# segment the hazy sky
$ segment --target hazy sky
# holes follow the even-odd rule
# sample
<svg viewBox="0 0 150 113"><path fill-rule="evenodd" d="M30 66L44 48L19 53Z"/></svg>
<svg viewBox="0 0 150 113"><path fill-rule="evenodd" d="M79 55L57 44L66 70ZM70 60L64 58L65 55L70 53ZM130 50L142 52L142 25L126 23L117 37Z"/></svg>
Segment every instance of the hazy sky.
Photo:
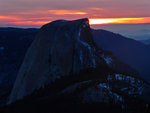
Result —
<svg viewBox="0 0 150 113"><path fill-rule="evenodd" d="M100 18L98 19L105 18L141 18L150 17L150 0L0 0L0 25L12 24L21 25L41 25L44 23L57 19L74 19L87 17L90 18ZM150 22L150 18L145 19L147 20L142 20L146 22L144 23L148 23Z"/></svg>

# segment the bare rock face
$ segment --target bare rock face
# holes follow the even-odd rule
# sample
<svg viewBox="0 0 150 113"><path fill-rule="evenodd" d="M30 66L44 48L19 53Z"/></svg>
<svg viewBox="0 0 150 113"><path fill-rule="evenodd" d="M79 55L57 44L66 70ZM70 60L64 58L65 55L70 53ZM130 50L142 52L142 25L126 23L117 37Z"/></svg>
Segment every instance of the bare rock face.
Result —
<svg viewBox="0 0 150 113"><path fill-rule="evenodd" d="M59 110L60 105L61 106L69 108L71 102L73 107L76 109L76 105L83 105L87 104L98 103L110 105L119 105L121 109L131 108L137 105L143 105L150 106L144 101L149 99L149 92L150 88L145 82L138 77L134 75L134 70L130 69L129 65L124 64L116 59L111 53L104 51L97 47L93 40L91 30L89 24L88 19L81 19L73 21L58 20L50 23L43 26L40 30L34 41L26 54L24 61L21 67L9 99L8 104L15 102L17 100L22 99L26 111L26 106L34 106L34 109L37 109L37 103L42 103L41 105L43 106L55 103L60 103L59 107L56 105ZM29 96L29 100L25 98L21 99L25 96ZM37 90L34 94L33 92ZM20 102L17 104L21 104ZM52 109L53 107L49 108Z"/></svg>
<svg viewBox="0 0 150 113"><path fill-rule="evenodd" d="M43 26L40 30L34 41L26 54L24 61L21 67L19 72L14 86L9 99L9 103L11 103L17 100L22 98L27 95L31 94L34 90L38 89L62 77L62 76L69 75L69 73L76 73L80 72L80 70L87 68L95 68L98 64L102 64L109 63L99 54L101 50L97 48L92 38L91 30L88 23L88 19L82 19L73 21L58 20L50 23Z"/></svg>

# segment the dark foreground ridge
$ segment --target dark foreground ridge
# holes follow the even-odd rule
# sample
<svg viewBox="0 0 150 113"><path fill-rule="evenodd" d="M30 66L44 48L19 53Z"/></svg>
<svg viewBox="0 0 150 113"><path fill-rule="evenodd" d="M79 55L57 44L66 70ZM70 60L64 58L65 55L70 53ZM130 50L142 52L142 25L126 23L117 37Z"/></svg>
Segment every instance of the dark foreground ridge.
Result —
<svg viewBox="0 0 150 113"><path fill-rule="evenodd" d="M41 28L38 34L30 47L27 52L22 65L18 74L17 78L10 96L8 102L9 105L5 107L1 110L2 112L19 113L81 113L112 112L136 112L134 113L149 112L149 107L148 94L149 87L144 81L136 76L137 73L131 68L128 65L124 64L118 60L109 52L104 51L101 49L94 43L92 33L87 19L82 19L73 21L58 20L45 25Z"/></svg>

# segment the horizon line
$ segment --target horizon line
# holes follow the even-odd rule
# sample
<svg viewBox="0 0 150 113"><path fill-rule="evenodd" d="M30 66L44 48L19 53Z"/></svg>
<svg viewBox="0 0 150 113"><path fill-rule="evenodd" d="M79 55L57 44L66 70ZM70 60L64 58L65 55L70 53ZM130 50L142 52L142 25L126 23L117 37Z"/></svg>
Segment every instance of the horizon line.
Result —
<svg viewBox="0 0 150 113"><path fill-rule="evenodd" d="M89 22L90 26L106 25L127 25L131 24L129 25L133 24L131 25L142 24L150 24L150 17L137 17L135 18L89 18ZM16 21L7 23L0 23L0 27L26 27L24 28L31 27L37 27L35 28L39 27L38 28L48 23L52 22L51 20L49 21L27 21L20 20ZM69 21L71 21L70 19Z"/></svg>

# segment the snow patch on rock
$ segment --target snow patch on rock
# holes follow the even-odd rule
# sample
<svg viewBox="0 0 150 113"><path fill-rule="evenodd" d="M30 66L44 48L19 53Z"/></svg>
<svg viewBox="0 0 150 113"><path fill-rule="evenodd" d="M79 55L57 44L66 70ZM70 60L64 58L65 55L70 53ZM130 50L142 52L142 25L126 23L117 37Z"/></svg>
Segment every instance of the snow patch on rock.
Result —
<svg viewBox="0 0 150 113"><path fill-rule="evenodd" d="M78 36L77 41L87 48L88 48L89 51L92 59L93 66L91 66L95 68L96 67L96 63L95 58L93 54L91 46L86 42L84 42L84 41L80 39L82 28L80 28L78 34ZM94 48L93 47L93 49L94 49Z"/></svg>
<svg viewBox="0 0 150 113"><path fill-rule="evenodd" d="M110 81L114 81L112 80L116 81L115 80L124 82L124 86L121 86L123 87L119 90L125 92L130 95L142 95L143 89L144 89L143 82L140 80L130 76L119 74L115 74L114 77L110 75L108 75L107 80ZM118 87L119 89L119 86Z"/></svg>
<svg viewBox="0 0 150 113"><path fill-rule="evenodd" d="M107 64L111 64L112 62L112 58L108 56L106 56L103 54L102 53L102 57L106 63Z"/></svg>
<svg viewBox="0 0 150 113"><path fill-rule="evenodd" d="M101 83L97 85L89 88L85 91L84 92L82 96L82 99L83 103L94 102L103 102L108 103L112 100L114 100L115 104L119 103L123 103L124 101L123 97L119 95L116 93L112 92L110 86L106 83Z"/></svg>

